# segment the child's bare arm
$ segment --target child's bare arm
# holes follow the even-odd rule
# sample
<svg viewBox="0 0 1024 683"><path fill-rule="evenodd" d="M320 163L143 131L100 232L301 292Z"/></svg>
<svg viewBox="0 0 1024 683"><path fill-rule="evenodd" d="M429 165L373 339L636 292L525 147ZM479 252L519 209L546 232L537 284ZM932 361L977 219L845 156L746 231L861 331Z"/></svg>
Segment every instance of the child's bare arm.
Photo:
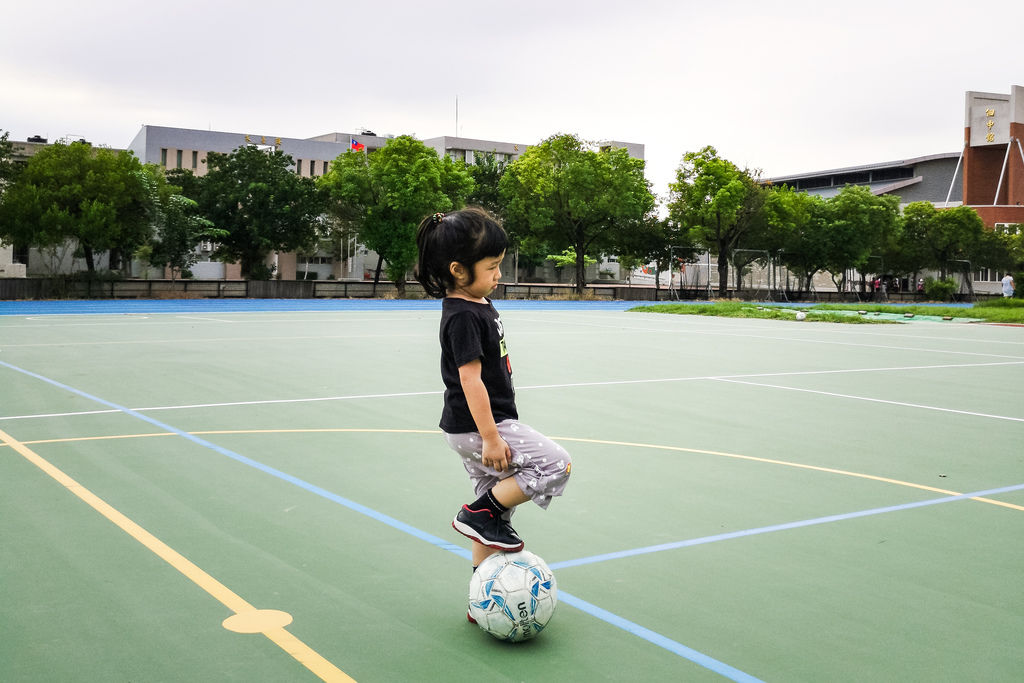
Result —
<svg viewBox="0 0 1024 683"><path fill-rule="evenodd" d="M483 440L482 455L482 464L501 472L505 471L509 465L511 454L508 444L500 437L491 411L489 395L481 377L481 361L477 359L459 367L460 380L472 417Z"/></svg>

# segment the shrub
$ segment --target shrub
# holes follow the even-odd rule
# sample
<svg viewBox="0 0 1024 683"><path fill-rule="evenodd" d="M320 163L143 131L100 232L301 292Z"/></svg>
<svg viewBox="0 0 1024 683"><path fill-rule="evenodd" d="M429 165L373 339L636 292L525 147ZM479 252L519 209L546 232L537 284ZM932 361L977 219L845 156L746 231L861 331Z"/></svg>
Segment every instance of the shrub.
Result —
<svg viewBox="0 0 1024 683"><path fill-rule="evenodd" d="M959 283L952 277L948 277L942 280L931 278L926 279L924 286L924 291L927 298L931 300L940 301L951 301L954 293L958 291L959 287Z"/></svg>

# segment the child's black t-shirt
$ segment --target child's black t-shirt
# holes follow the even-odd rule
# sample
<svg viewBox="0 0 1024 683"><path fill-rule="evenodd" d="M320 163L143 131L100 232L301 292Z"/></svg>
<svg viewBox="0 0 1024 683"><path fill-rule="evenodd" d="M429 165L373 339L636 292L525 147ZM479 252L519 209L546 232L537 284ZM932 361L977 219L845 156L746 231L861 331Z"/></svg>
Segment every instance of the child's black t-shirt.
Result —
<svg viewBox="0 0 1024 683"><path fill-rule="evenodd" d="M441 360L441 372L446 388L440 426L443 431L454 434L479 431L469 409L459 376L459 367L479 358L481 362L481 376L489 396L492 414L496 423L509 419L517 419L512 372L504 339L503 326L496 310L488 299L486 303L477 303L454 297L445 297L442 302L442 314L440 326Z"/></svg>

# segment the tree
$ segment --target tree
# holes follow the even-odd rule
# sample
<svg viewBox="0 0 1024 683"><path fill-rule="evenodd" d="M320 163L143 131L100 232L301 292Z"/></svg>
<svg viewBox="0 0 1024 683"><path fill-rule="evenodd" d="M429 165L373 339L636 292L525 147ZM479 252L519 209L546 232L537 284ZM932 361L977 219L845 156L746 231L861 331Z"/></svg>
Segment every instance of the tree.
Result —
<svg viewBox="0 0 1024 683"><path fill-rule="evenodd" d="M474 183L474 189L467 199L467 204L479 206L502 218L504 209L499 187L501 178L504 174L507 164L503 161L497 161L495 153L475 153L473 165L467 165L467 170Z"/></svg>
<svg viewBox="0 0 1024 683"><path fill-rule="evenodd" d="M834 274L853 268L863 272L869 264L872 255L882 256L883 269L888 270L893 264L889 262L900 236L899 198L891 195L874 196L868 187L848 185L835 196L825 201L826 209L825 225L828 232L828 257L824 266Z"/></svg>
<svg viewBox="0 0 1024 683"><path fill-rule="evenodd" d="M733 251L744 244L744 239L763 226L761 210L766 191L757 184L751 171L739 168L730 161L720 158L715 147L707 146L699 151L685 154L676 175L677 181L671 184L668 208L669 218L688 229L696 242L708 249L718 257L719 295L726 296L728 288L728 267L733 258Z"/></svg>
<svg viewBox="0 0 1024 683"><path fill-rule="evenodd" d="M143 167L130 152L95 149L87 143L75 142L70 144L58 143L45 147L29 160L5 193L0 210L0 237L15 244L55 247L69 240L76 241L82 251L89 273L95 273L95 254L111 249L111 266L115 268L119 255L132 253L147 240L151 231L152 206Z"/></svg>
<svg viewBox="0 0 1024 683"><path fill-rule="evenodd" d="M409 136L399 136L389 141L385 147L370 154L351 150L337 157L328 173L318 180L330 198L329 209L339 229L354 231L364 245L377 252L379 259L377 269L378 277L383 263L387 263L387 275L395 283L400 296L404 296L406 278L416 259L416 228L425 216L462 207L473 186L473 182L464 165L453 162L450 158L440 159L434 149Z"/></svg>
<svg viewBox="0 0 1024 683"><path fill-rule="evenodd" d="M292 158L279 151L265 151L253 146L242 146L229 154L211 153L207 156L208 174L198 178L198 205L201 214L223 231L213 255L217 258L240 262L242 276L259 279L268 277L273 273L265 265L266 256L275 251L288 252L310 243L317 236L317 220L325 208L325 202L313 179L299 176L292 169Z"/></svg>
<svg viewBox="0 0 1024 683"><path fill-rule="evenodd" d="M14 149L13 144L9 140L9 131L4 131L0 136L0 197L2 197L5 186L13 181L18 169L18 165L14 158Z"/></svg>
<svg viewBox="0 0 1024 683"><path fill-rule="evenodd" d="M498 187L505 206L505 222L514 238L546 247L545 251L554 252L572 249L576 256L575 279L577 293L582 293L585 282L585 258L598 256L612 249L619 235L637 228L653 212L655 201L644 175L644 161L630 157L624 148L597 151L574 135L555 135L532 147L507 167Z"/></svg>
<svg viewBox="0 0 1024 683"><path fill-rule="evenodd" d="M617 255L620 268L628 273L653 262L658 273L670 269L682 272L685 263L696 255L697 249L690 240L689 233L668 219L659 218L655 215L650 215L632 230L619 232L612 251ZM660 285L660 277L655 277L656 290Z"/></svg>
<svg viewBox="0 0 1024 683"><path fill-rule="evenodd" d="M546 257L553 262L556 268L561 269L572 265L574 269L574 278L575 276L575 268L577 261L577 256L574 250L570 247L559 254L550 254ZM596 258L585 257L584 260L586 266L597 264ZM574 279L573 284L576 284Z"/></svg>
<svg viewBox="0 0 1024 683"><path fill-rule="evenodd" d="M809 289L814 274L821 270L829 260L828 233L826 226L826 201L819 196L795 190L787 186L768 191L764 205L764 218L767 228L764 245L769 253L777 256L782 264L790 271L800 276L802 289Z"/></svg>
<svg viewBox="0 0 1024 683"><path fill-rule="evenodd" d="M903 216L904 230L908 240L917 245L921 252L922 267L937 269L944 280L953 265L959 261L969 261L983 243L984 223L973 208L965 206L939 210L929 202L912 202L904 208ZM955 267L959 272L963 268Z"/></svg>
<svg viewBox="0 0 1024 683"><path fill-rule="evenodd" d="M153 171L150 177L150 191L154 208L153 224L155 229L150 243L136 253L154 266L170 268L172 278L185 271L198 260L197 245L201 240L219 240L227 235L227 231L215 228L212 222L200 215L198 202L180 193L181 187L169 184L161 169L152 166ZM198 180L189 171L186 177ZM179 173L174 177L185 177Z"/></svg>

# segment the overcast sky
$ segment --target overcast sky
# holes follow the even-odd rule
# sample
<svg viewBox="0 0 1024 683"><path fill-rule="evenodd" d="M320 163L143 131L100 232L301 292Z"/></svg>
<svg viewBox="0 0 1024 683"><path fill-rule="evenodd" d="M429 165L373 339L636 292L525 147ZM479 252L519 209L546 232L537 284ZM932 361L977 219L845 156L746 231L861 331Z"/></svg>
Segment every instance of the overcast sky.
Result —
<svg viewBox="0 0 1024 683"><path fill-rule="evenodd" d="M124 149L144 124L299 138L366 128L380 134L449 135L532 144L557 132L575 133L588 140L622 140L644 144L653 191L664 195L683 154L709 144L738 165L761 169L765 177L958 151L962 145L965 90L1008 93L1011 84L1024 85L1024 0L807 2L608 0L577 2L547 0L411 2L180 0L174 3L63 0L3 1L0 52L0 128L19 141L37 133L52 140L69 136Z"/></svg>

